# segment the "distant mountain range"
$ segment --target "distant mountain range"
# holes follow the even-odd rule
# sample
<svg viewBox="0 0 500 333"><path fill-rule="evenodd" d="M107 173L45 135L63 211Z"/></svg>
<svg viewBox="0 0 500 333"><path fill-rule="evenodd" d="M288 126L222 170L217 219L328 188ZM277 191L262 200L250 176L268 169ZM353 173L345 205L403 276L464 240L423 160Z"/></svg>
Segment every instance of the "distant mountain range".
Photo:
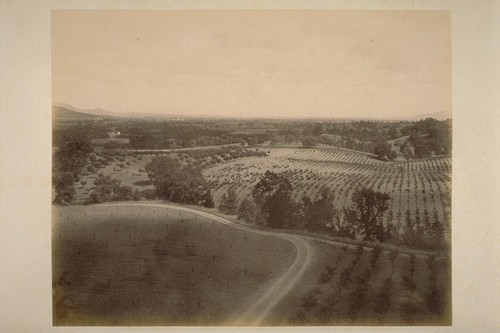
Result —
<svg viewBox="0 0 500 333"><path fill-rule="evenodd" d="M79 109L71 105L64 103L53 103L53 116L57 118L86 118L109 117L136 118L148 118L161 119L165 118L169 119L176 118L198 118L202 117L209 118L220 118L216 116L188 116L169 114L145 113L117 113L106 110L100 108L92 109Z"/></svg>
<svg viewBox="0 0 500 333"><path fill-rule="evenodd" d="M422 120L428 118L434 118L438 120L445 120L453 118L451 112L444 111L442 112L437 112L433 113L421 114L408 118L405 119L415 121Z"/></svg>
<svg viewBox="0 0 500 333"><path fill-rule="evenodd" d="M94 109L79 109L68 104L62 103L55 103L53 106L53 118L80 119L86 119L108 117L139 118L168 119L177 118L235 118L228 116L189 115L160 114L154 113L116 113L98 108ZM347 120L377 120L388 121L392 120L399 121L416 121L428 118L434 118L438 120L442 120L451 119L451 112L442 112L422 114L409 117L370 117L340 118L338 119ZM292 119L298 119L296 116Z"/></svg>
<svg viewBox="0 0 500 333"><path fill-rule="evenodd" d="M115 116L112 112L104 110L98 108L89 110L84 110L76 108L68 104L60 103L53 105L53 117L58 118L95 118L105 116Z"/></svg>

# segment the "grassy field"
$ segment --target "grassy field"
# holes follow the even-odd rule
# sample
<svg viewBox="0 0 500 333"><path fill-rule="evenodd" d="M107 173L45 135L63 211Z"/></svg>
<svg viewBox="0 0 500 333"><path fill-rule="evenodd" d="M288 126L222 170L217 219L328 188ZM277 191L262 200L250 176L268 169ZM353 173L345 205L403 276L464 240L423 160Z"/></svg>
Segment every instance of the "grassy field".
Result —
<svg viewBox="0 0 500 333"><path fill-rule="evenodd" d="M53 263L54 325L215 325L230 324L253 295L256 290L275 275L288 267L295 258L295 249L291 243L277 237L257 235L220 224L193 214L160 208L131 206L70 206L53 208Z"/></svg>

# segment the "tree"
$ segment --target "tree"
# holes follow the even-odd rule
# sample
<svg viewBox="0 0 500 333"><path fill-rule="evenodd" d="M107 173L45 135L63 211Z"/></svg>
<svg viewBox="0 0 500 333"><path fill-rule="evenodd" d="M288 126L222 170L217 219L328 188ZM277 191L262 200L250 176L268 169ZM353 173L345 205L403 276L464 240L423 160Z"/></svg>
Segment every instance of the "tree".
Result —
<svg viewBox="0 0 500 333"><path fill-rule="evenodd" d="M268 170L265 173L263 177L255 186L252 193L256 202L260 207L267 224L272 227L280 228L290 223L293 217L293 211L291 208L295 206L291 198L291 195L293 188L290 182L284 175L280 175Z"/></svg>
<svg viewBox="0 0 500 333"><path fill-rule="evenodd" d="M452 146L451 139L452 135L451 120L441 121L431 118L426 118L428 119L421 120L409 126L404 127L401 131L405 135L409 135L408 141L414 149L415 156L419 158L430 156L434 154L450 154Z"/></svg>
<svg viewBox="0 0 500 333"><path fill-rule="evenodd" d="M374 153L379 159L384 160L392 160L396 157L395 156L394 152L393 152L390 144L385 139L381 137L378 137L373 140L373 147Z"/></svg>
<svg viewBox="0 0 500 333"><path fill-rule="evenodd" d="M357 218L355 210L344 210L344 215L342 216L335 211L335 214L332 223L331 233L336 236L354 239L356 236L356 229L354 225L348 221L353 221Z"/></svg>
<svg viewBox="0 0 500 333"><path fill-rule="evenodd" d="M335 213L333 203L333 196L328 190L324 190L321 194L320 198L316 201L312 202L310 198L306 196L302 200L302 206L306 229L316 232L320 231L324 231L328 230L332 226Z"/></svg>
<svg viewBox="0 0 500 333"><path fill-rule="evenodd" d="M76 191L74 187L74 183L75 181L74 176L72 172L60 172L57 176L55 185L56 195L54 202L57 204L68 204L73 202Z"/></svg>
<svg viewBox="0 0 500 333"><path fill-rule="evenodd" d="M389 139L396 139L398 137L398 133L397 126L396 124L392 124L389 129L387 134Z"/></svg>
<svg viewBox="0 0 500 333"><path fill-rule="evenodd" d="M206 188L204 191L202 198L202 202L201 205L208 208L214 208L215 204L214 203L213 197L211 193L210 189Z"/></svg>
<svg viewBox="0 0 500 333"><path fill-rule="evenodd" d="M89 203L99 203L112 201L116 199L116 193L121 191L119 190L121 182L118 180L114 179L110 176L104 176L100 173L98 177L95 181L94 179L94 184L96 187L91 193L87 201ZM127 190L123 190L122 195L124 195ZM127 198L123 200L128 200Z"/></svg>
<svg viewBox="0 0 500 333"><path fill-rule="evenodd" d="M246 199L243 199L239 207L238 212L238 219L241 219L249 223L255 223L257 220L257 207L255 203L252 199L244 198Z"/></svg>
<svg viewBox="0 0 500 333"><path fill-rule="evenodd" d="M132 200L134 196L134 192L131 186L119 186L114 192L114 200L117 201L125 201Z"/></svg>
<svg viewBox="0 0 500 333"><path fill-rule="evenodd" d="M164 199L169 200L173 202L195 204L202 204L206 196L207 184L200 170L187 167L182 167L178 161L166 156L161 157L155 157L145 168L150 178L154 181L158 197Z"/></svg>
<svg viewBox="0 0 500 333"><path fill-rule="evenodd" d="M382 223L382 217L389 207L389 203L390 195L366 188L362 188L355 191L352 198L352 208L347 208L344 212L344 218L356 228L357 234L365 240L375 240L384 241L386 236L384 227Z"/></svg>
<svg viewBox="0 0 500 333"><path fill-rule="evenodd" d="M302 146L308 148L314 147L318 145L318 139L314 137L305 137L302 141Z"/></svg>
<svg viewBox="0 0 500 333"><path fill-rule="evenodd" d="M312 133L316 136L320 136L323 132L323 125L322 123L318 123L313 127Z"/></svg>
<svg viewBox="0 0 500 333"><path fill-rule="evenodd" d="M72 172L74 177L75 181L78 181L81 170L85 164L89 155L90 155L93 149L89 141L83 138L72 138L61 147L55 156L56 158L55 163L57 167L58 172L64 171L65 172Z"/></svg>
<svg viewBox="0 0 500 333"><path fill-rule="evenodd" d="M419 133L415 131L411 133L409 137L408 142L410 142L414 149L414 153L417 158L420 158L425 157L431 155L431 151L432 152L431 148L426 142L423 137Z"/></svg>
<svg viewBox="0 0 500 333"><path fill-rule="evenodd" d="M227 192L222 195L221 202L219 206L219 210L225 213L233 215L237 213L238 206L237 205L237 196L235 190L232 188L228 188Z"/></svg>
<svg viewBox="0 0 500 333"><path fill-rule="evenodd" d="M437 212L435 212L433 221L430 225L429 235L429 239L431 247L437 248L439 249L443 247L445 243L444 240L445 240L444 235L444 228L441 222L439 221Z"/></svg>

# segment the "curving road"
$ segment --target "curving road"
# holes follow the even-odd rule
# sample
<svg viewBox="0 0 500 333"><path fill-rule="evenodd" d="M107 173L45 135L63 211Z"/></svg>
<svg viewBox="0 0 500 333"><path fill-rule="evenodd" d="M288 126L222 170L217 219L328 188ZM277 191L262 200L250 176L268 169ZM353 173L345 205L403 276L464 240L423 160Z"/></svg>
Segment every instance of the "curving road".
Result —
<svg viewBox="0 0 500 333"><path fill-rule="evenodd" d="M274 277L259 290L254 295L253 299L243 309L237 316L236 320L230 324L235 325L256 326L261 324L271 311L293 288L298 282L304 274L311 262L313 254L313 250L309 243L304 240L305 238L300 236L272 231L259 230L237 224L229 220L219 216L191 208L177 206L166 204L144 203L114 203L110 204L103 204L100 206L137 206L166 208L190 213L205 217L214 221L248 232L269 236L279 237L287 240L294 244L296 251L296 258L290 267L284 272Z"/></svg>

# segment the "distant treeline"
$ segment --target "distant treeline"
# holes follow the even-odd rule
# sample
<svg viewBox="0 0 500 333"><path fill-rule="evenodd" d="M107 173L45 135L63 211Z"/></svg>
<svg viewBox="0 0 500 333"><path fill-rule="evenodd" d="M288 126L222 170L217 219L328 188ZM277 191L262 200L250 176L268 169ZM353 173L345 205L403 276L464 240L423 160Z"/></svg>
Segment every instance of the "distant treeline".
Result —
<svg viewBox="0 0 500 333"><path fill-rule="evenodd" d="M409 158L420 158L435 155L451 155L451 120L441 121L429 118L415 122L402 121L398 122L366 121L339 122L329 121L294 121L290 120L274 121L252 121L234 120L228 124L219 124L216 120L202 122L198 121L179 121L123 120L111 122L103 121L83 121L75 125L55 127L53 131L53 145L58 147L75 137L87 140L107 138L112 131L120 132L117 138L128 138L131 143L120 148L145 149L166 149L200 147L236 144L247 146L255 146L268 142L273 145L302 143L303 147L312 147L323 144L377 154L382 160L391 160L399 154ZM108 149L118 148L115 144L110 143ZM398 139L396 143L390 144L389 140Z"/></svg>
<svg viewBox="0 0 500 333"><path fill-rule="evenodd" d="M452 127L451 120L439 121L429 118L424 120L419 121L412 125L404 127L401 131L402 135L409 135L408 142L414 149L414 153L415 157L426 157L430 155L450 155L452 146Z"/></svg>

